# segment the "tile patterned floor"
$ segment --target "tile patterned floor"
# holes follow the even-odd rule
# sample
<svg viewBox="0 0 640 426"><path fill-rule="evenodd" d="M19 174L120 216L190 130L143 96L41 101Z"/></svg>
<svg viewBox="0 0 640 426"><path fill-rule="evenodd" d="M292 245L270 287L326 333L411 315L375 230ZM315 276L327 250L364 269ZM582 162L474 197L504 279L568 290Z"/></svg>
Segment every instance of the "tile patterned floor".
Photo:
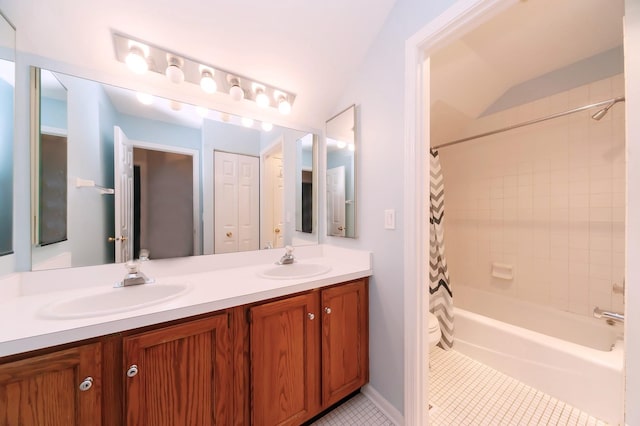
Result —
<svg viewBox="0 0 640 426"><path fill-rule="evenodd" d="M367 397L362 394L358 394L342 404L312 424L312 426L395 426Z"/></svg>
<svg viewBox="0 0 640 426"><path fill-rule="evenodd" d="M430 423L435 426L464 425L571 425L606 426L605 423L571 406L453 350L445 351L437 347L431 354L430 385L431 402Z"/></svg>
<svg viewBox="0 0 640 426"><path fill-rule="evenodd" d="M514 426L529 425L580 426L607 426L605 423L567 404L453 350L445 351L437 347L431 354L430 383L430 424L434 426ZM318 426L395 426L365 395L358 394L312 424Z"/></svg>

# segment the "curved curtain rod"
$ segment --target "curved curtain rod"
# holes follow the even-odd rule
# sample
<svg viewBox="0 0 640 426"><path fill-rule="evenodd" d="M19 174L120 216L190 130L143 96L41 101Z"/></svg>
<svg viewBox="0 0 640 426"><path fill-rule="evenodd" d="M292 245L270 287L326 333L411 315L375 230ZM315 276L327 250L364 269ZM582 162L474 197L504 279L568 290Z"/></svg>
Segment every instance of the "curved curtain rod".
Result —
<svg viewBox="0 0 640 426"><path fill-rule="evenodd" d="M472 140L504 132L518 128L534 124L568 115L586 110L591 108L608 105L610 107L616 103L625 101L625 97L622 96L572 109L547 116L527 121L509 126L496 130L479 134L472 136L459 139L431 147L432 150L446 147Z"/></svg>

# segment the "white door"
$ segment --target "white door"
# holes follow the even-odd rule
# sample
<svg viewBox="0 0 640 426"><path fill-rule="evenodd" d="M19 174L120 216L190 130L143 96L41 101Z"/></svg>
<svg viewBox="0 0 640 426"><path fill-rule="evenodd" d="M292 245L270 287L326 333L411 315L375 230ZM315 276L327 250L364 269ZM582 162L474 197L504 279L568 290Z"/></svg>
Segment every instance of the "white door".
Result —
<svg viewBox="0 0 640 426"><path fill-rule="evenodd" d="M238 165L237 156L233 154L221 152L214 152L214 247L214 253L226 253L238 251Z"/></svg>
<svg viewBox="0 0 640 426"><path fill-rule="evenodd" d="M344 236L346 228L345 225L345 166L340 166L327 170L327 210L328 234L332 236Z"/></svg>
<svg viewBox="0 0 640 426"><path fill-rule="evenodd" d="M259 249L259 158L215 151L214 156L214 253L225 253Z"/></svg>
<svg viewBox="0 0 640 426"><path fill-rule="evenodd" d="M114 173L115 195L114 205L115 227L115 262L125 262L133 258L133 162L133 147L124 133L118 126L114 126Z"/></svg>
<svg viewBox="0 0 640 426"><path fill-rule="evenodd" d="M265 224L265 228L263 234L264 244L271 243L274 248L284 247L284 183L283 162L281 153L271 153L265 160Z"/></svg>
<svg viewBox="0 0 640 426"><path fill-rule="evenodd" d="M259 158L250 156L238 155L238 222L238 251L259 250L259 222L260 218L259 199Z"/></svg>

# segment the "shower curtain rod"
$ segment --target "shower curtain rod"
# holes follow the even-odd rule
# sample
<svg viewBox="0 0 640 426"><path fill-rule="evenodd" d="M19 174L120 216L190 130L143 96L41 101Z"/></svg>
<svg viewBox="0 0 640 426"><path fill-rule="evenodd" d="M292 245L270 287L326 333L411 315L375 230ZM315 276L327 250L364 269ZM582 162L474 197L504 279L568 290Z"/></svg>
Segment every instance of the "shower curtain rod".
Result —
<svg viewBox="0 0 640 426"><path fill-rule="evenodd" d="M587 105L535 119L516 124L499 129L459 139L431 147L433 150L450 146L472 140L504 132L518 128L569 115L596 107L608 105L607 110L616 103L625 101L625 97L617 97L611 99Z"/></svg>

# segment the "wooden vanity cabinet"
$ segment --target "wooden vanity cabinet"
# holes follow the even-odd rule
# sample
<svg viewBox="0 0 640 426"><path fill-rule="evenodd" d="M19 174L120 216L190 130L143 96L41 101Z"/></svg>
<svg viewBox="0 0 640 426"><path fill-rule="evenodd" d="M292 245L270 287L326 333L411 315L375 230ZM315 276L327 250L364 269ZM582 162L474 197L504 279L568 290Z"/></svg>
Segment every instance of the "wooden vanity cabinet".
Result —
<svg viewBox="0 0 640 426"><path fill-rule="evenodd" d="M231 424L233 371L231 363L231 345L228 313L224 313L197 320L129 336L123 338L124 406L126 425L180 426L195 425L202 426Z"/></svg>
<svg viewBox="0 0 640 426"><path fill-rule="evenodd" d="M252 425L299 425L360 388L368 382L368 295L367 280L363 279L254 306L249 309L250 335L250 385Z"/></svg>
<svg viewBox="0 0 640 426"><path fill-rule="evenodd" d="M102 348L100 343L94 343L7 363L0 364L0 425L39 426L81 426L102 424L101 408L102 398L101 373Z"/></svg>

